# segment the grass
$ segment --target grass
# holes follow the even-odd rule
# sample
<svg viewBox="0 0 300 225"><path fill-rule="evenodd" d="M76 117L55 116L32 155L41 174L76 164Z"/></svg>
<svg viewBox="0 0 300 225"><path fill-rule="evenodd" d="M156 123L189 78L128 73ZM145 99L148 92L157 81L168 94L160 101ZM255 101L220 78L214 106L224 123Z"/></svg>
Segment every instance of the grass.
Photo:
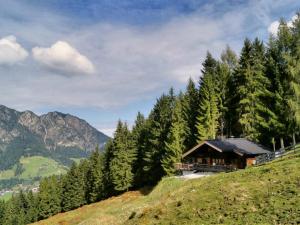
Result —
<svg viewBox="0 0 300 225"><path fill-rule="evenodd" d="M52 159L39 156L34 156L32 157L23 157L19 160L23 166L25 170L24 171L20 176L20 178L29 179L27 178L36 177L45 177L56 174L58 175L66 172L67 171L67 167L63 166L54 160Z"/></svg>
<svg viewBox="0 0 300 225"><path fill-rule="evenodd" d="M66 213L62 213L43 221L36 223L36 225L73 225L77 224L84 225L109 225L107 224L122 225L150 224L173 225L175 224L186 225L239 224L248 225L259 224L263 225L274 224L300 224L300 152L298 151L261 166L253 167L240 171L229 173L223 173L213 176L191 180L184 180L176 178L164 178L149 194L145 195L138 191L134 191L93 204L81 207L81 208Z"/></svg>
<svg viewBox="0 0 300 225"><path fill-rule="evenodd" d="M11 191L10 193L6 193L2 196L0 196L0 200L2 200L6 201L10 199L12 197L13 193Z"/></svg>
<svg viewBox="0 0 300 225"><path fill-rule="evenodd" d="M17 178L24 179L31 179L34 177L45 177L56 174L61 174L67 172L67 167L63 166L54 160L52 159L40 156L35 156L31 157L23 157L19 160L24 170L21 174L16 177L15 172L16 166L13 167L13 169L2 171L0 173L0 180L3 179Z"/></svg>

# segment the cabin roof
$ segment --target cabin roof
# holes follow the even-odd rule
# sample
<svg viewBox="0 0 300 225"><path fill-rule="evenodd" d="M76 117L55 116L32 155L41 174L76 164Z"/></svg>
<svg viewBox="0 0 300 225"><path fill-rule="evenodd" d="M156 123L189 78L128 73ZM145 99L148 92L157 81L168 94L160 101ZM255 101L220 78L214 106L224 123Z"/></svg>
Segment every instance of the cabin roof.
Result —
<svg viewBox="0 0 300 225"><path fill-rule="evenodd" d="M210 140L204 141L194 147L188 151L184 154L183 153L183 158L198 149L202 146L206 144L218 151L221 152L233 152L240 155L257 155L269 153L271 152L266 148L261 145L246 139L247 138L227 138L227 139L220 140L222 139Z"/></svg>

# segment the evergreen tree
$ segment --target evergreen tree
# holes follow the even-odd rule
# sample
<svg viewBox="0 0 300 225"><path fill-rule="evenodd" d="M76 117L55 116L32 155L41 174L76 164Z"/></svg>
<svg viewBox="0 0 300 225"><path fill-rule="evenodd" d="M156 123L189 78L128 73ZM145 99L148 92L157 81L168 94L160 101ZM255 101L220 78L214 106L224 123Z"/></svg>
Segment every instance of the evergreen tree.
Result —
<svg viewBox="0 0 300 225"><path fill-rule="evenodd" d="M221 62L218 62L216 72L217 76L216 78L217 82L216 85L219 98L218 101L218 106L220 114L219 119L219 134L222 136L231 136L232 125L232 121L234 121L235 111L234 104L232 96L234 96L232 91L234 71L236 68L238 61L236 54L231 50L228 45L221 55Z"/></svg>
<svg viewBox="0 0 300 225"><path fill-rule="evenodd" d="M110 167L110 163L113 158L113 150L114 152L113 143L113 139L109 139L105 145L104 155L103 166L104 192L104 196L107 197L113 195L114 191L112 180L110 174L111 174Z"/></svg>
<svg viewBox="0 0 300 225"><path fill-rule="evenodd" d="M145 165L144 161L145 153L145 146L147 139L147 122L144 116L144 115L139 112L138 113L132 130L132 134L134 149L134 151L136 155L136 159L133 164L134 182L135 187L139 187L143 186L143 184L146 178L144 175L143 170L144 165Z"/></svg>
<svg viewBox="0 0 300 225"><path fill-rule="evenodd" d="M26 213L29 207L28 206L27 198L23 190L20 190L18 194L16 194L12 200L14 207L14 209L16 212L14 216L15 216L15 224L19 224L21 225L26 224L30 221L26 221Z"/></svg>
<svg viewBox="0 0 300 225"><path fill-rule="evenodd" d="M293 144L295 147L296 141L295 136L297 131L298 132L300 128L300 13L297 13L297 18L293 23L292 30L293 40L293 44L291 54L285 54L285 58L287 62L287 71L288 71L287 75L288 89L286 93L287 97L287 102L289 111L288 112L288 117L289 124L288 129L290 133L292 133Z"/></svg>
<svg viewBox="0 0 300 225"><path fill-rule="evenodd" d="M197 129L196 124L198 113L199 94L194 82L191 78L190 78L184 95L182 104L183 112L183 118L187 124L186 131L185 135L183 133L184 139L184 147L183 151L187 151L193 147L197 144Z"/></svg>
<svg viewBox="0 0 300 225"><path fill-rule="evenodd" d="M79 169L75 162L74 162L66 175L63 177L62 182L62 210L65 211L65 212L79 207L85 203L85 198L84 181L84 177L79 170Z"/></svg>
<svg viewBox="0 0 300 225"><path fill-rule="evenodd" d="M265 51L263 43L257 39L252 43L247 39L246 39L243 47L238 69L237 71L239 79L239 83L237 87L237 93L239 97L239 104L238 108L239 116L239 122L241 126L241 131L243 136L255 141L259 141L262 129L268 127L268 122L266 122L267 116L270 113L268 108L265 104L265 99L272 94L268 90L270 84L268 79L265 75L265 68L264 64L265 60Z"/></svg>
<svg viewBox="0 0 300 225"><path fill-rule="evenodd" d="M113 186L115 192L119 192L126 191L133 186L133 182L134 176L132 172L133 168L133 163L136 156L134 150L133 141L129 130L126 123L124 124L119 120L117 127L114 137L113 144L113 157L110 163L110 174Z"/></svg>
<svg viewBox="0 0 300 225"><path fill-rule="evenodd" d="M152 185L159 181L165 173L161 165L161 161L166 151L166 147L165 142L167 139L171 127L173 110L174 108L175 98L173 89L171 89L168 95L163 94L157 101L154 107L150 113L148 120L149 125L148 132L149 136L146 143L145 150L145 155L144 159L145 165L143 169L144 173L147 178L146 184Z"/></svg>
<svg viewBox="0 0 300 225"><path fill-rule="evenodd" d="M5 204L5 208L3 216L2 215L3 220L1 224L4 225L8 225L17 224L18 222L16 216L18 215L17 208L14 204L15 201L14 200L15 197L14 196Z"/></svg>
<svg viewBox="0 0 300 225"><path fill-rule="evenodd" d="M161 162L166 175L171 176L169 175L174 175L176 171L174 165L176 163L180 162L181 160L183 149L185 148L184 143L184 139L187 127L188 127L185 120L183 118L183 111L182 102L183 96L179 95L178 99L176 101L173 115L172 116L172 123L169 135L168 136L166 143L165 141L166 149L166 150Z"/></svg>
<svg viewBox="0 0 300 225"><path fill-rule="evenodd" d="M96 149L89 158L89 166L87 172L87 176L86 174L87 179L86 184L87 182L87 188L86 195L88 203L94 202L98 201L104 197L104 191L103 164L103 157L100 155L98 147Z"/></svg>
<svg viewBox="0 0 300 225"><path fill-rule="evenodd" d="M199 114L197 118L197 122L198 142L208 139L215 139L219 124L218 123L219 118L218 99L218 95L216 87L216 67L217 63L215 59L214 59L208 51L206 59L203 64L202 76L199 82L200 87L199 90L200 101L199 106Z"/></svg>
<svg viewBox="0 0 300 225"><path fill-rule="evenodd" d="M34 195L32 191L29 191L27 195L26 194L27 202L26 219L25 218L26 224L27 224L35 222L38 220L38 207L37 209L38 204L36 196Z"/></svg>
<svg viewBox="0 0 300 225"><path fill-rule="evenodd" d="M0 224L4 224L4 220L5 208L5 202L2 200L0 200Z"/></svg>
<svg viewBox="0 0 300 225"><path fill-rule="evenodd" d="M55 176L50 176L52 177L41 179L39 188L38 197L39 218L40 219L44 219L61 212L61 185L59 179Z"/></svg>
<svg viewBox="0 0 300 225"><path fill-rule="evenodd" d="M277 35L275 36L271 36L269 42L269 47L267 53L266 75L268 76L271 82L271 88L270 88L273 92L270 108L273 112L273 116L270 124L271 132L269 132L270 136L280 139L281 148L284 148L284 137L286 137L288 132L288 127L289 121L286 119L289 118L288 113L288 100L287 94L289 89L288 74L288 68L286 60L286 56L290 54L292 45L292 35L290 29L284 20L281 19Z"/></svg>

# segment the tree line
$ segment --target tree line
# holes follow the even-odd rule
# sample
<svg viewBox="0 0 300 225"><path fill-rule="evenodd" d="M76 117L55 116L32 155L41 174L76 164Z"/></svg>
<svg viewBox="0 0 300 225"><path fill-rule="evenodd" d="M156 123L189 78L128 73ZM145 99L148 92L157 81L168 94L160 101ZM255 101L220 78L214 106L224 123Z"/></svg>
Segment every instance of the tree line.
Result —
<svg viewBox="0 0 300 225"><path fill-rule="evenodd" d="M79 207L86 204L92 203L129 190L140 188L147 185L154 185L164 176L169 176L175 174L174 163L179 162L184 151L188 150L201 141L221 137L244 137L277 149L289 143L296 143L296 139L299 135L300 113L300 13L291 26L281 19L277 34L270 36L269 41L265 44L257 38L253 40L245 39L239 58L228 46L222 53L219 59L215 58L208 52L202 66L202 75L197 84L190 78L185 91L175 94L173 88L158 98L148 117L139 113L131 130L125 122L119 121L113 138L106 143L105 150L101 153L96 149L89 158L81 161L78 165L74 163L66 175L44 178L40 183L39 192L35 194L21 192L8 201L0 203L0 224L24 224L47 218L60 212L65 212Z"/></svg>

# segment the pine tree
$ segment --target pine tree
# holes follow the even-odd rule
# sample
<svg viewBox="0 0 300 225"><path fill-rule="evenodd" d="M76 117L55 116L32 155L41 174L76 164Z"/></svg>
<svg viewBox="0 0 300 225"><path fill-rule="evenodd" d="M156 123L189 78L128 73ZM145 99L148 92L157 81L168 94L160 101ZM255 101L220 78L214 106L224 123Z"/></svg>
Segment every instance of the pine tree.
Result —
<svg viewBox="0 0 300 225"><path fill-rule="evenodd" d="M172 123L169 135L168 136L167 141L165 141L166 149L165 153L161 161L162 165L163 168L166 174L166 175L170 176L175 174L176 170L174 166L175 164L181 161L182 154L184 147L185 149L184 143L186 130L188 126L187 126L186 122L183 118L183 109L182 105L183 97L184 96L180 95L176 101L174 111L172 117Z"/></svg>
<svg viewBox="0 0 300 225"><path fill-rule="evenodd" d="M38 204L36 196L34 195L32 191L29 191L26 197L27 198L28 206L27 210L26 211L26 224L32 223L37 221L38 219Z"/></svg>
<svg viewBox="0 0 300 225"><path fill-rule="evenodd" d="M62 182L62 210L65 211L65 212L79 207L85 203L85 199L84 180L84 176L82 176L76 163L74 162L66 175L63 177Z"/></svg>
<svg viewBox="0 0 300 225"><path fill-rule="evenodd" d="M87 184L87 188L86 195L88 203L95 202L103 198L104 196L104 186L103 163L103 159L102 155L100 155L98 147L96 149L89 158L89 165L86 176L87 178L86 182Z"/></svg>
<svg viewBox="0 0 300 225"><path fill-rule="evenodd" d="M144 182L146 178L144 175L143 170L144 164L145 150L145 146L147 139L147 122L144 116L144 115L139 112L138 113L132 130L132 134L134 149L134 151L136 155L136 159L133 164L134 184L135 187L142 187Z"/></svg>
<svg viewBox="0 0 300 225"><path fill-rule="evenodd" d="M255 141L259 141L262 129L267 127L266 116L270 113L267 106L265 104L265 99L272 94L268 90L269 85L269 81L265 74L265 51L263 43L257 39L252 43L247 39L246 39L243 47L238 69L237 70L239 81L237 88L237 91L239 102L238 110L239 114L239 122L241 126L241 131L243 136Z"/></svg>
<svg viewBox="0 0 300 225"><path fill-rule="evenodd" d="M165 174L161 164L161 161L166 151L166 147L165 142L170 131L172 120L172 116L174 108L175 98L173 89L171 89L168 95L163 94L157 101L154 107L150 113L148 120L148 134L149 136L146 143L145 150L145 155L144 159L145 165L143 169L144 173L147 178L146 184L152 185L159 181Z"/></svg>
<svg viewBox="0 0 300 225"><path fill-rule="evenodd" d="M126 191L133 186L133 182L134 176L132 172L133 168L133 163L136 156L134 150L133 141L129 130L126 123L124 124L119 120L117 127L114 137L113 144L113 157L110 163L110 174L112 181L113 187L115 192L119 192Z"/></svg>
<svg viewBox="0 0 300 225"><path fill-rule="evenodd" d="M293 44L291 54L285 54L285 58L287 62L287 69L288 73L287 80L289 88L287 92L287 102L289 111L288 112L288 117L289 125L288 129L292 134L293 144L295 147L296 141L295 135L298 130L299 132L300 126L300 13L297 13L297 18L293 23L292 30L293 40Z"/></svg>
<svg viewBox="0 0 300 225"><path fill-rule="evenodd" d="M39 188L38 197L39 218L40 219L44 219L61 212L61 185L59 179L55 176L50 176L52 177L41 179Z"/></svg>
<svg viewBox="0 0 300 225"><path fill-rule="evenodd" d="M270 88L273 92L270 108L273 112L273 116L270 125L271 131L269 134L275 138L279 138L280 140L281 148L284 148L284 139L287 135L288 131L288 127L289 121L287 120L288 116L288 112L287 95L289 89L288 74L288 68L286 60L286 56L291 52L292 44L292 35L290 29L284 20L281 19L277 35L275 36L271 36L269 42L269 47L267 53L267 59L266 74L269 78L271 82L271 88Z"/></svg>
<svg viewBox="0 0 300 225"><path fill-rule="evenodd" d="M14 204L14 197L15 199L14 195L5 205L5 208L2 221L3 223L0 224L4 225L8 225L17 224L16 215L17 217L17 209Z"/></svg>
<svg viewBox="0 0 300 225"><path fill-rule="evenodd" d="M216 85L219 98L218 101L218 106L220 114L219 119L219 134L222 136L231 136L232 126L232 121L234 121L235 111L234 104L232 96L234 96L232 90L233 83L234 77L234 71L236 68L238 61L236 54L231 50L228 45L221 55L221 62L218 62L216 70Z"/></svg>
<svg viewBox="0 0 300 225"><path fill-rule="evenodd" d="M5 208L5 202L2 200L0 200L0 224L4 224L4 220Z"/></svg>
<svg viewBox="0 0 300 225"><path fill-rule="evenodd" d="M110 163L113 158L113 150L114 152L113 143L113 139L109 139L105 145L104 153L103 166L103 176L104 181L103 183L104 187L104 191L103 195L106 197L113 195L114 191L112 180L110 174L111 174L110 167Z"/></svg>
<svg viewBox="0 0 300 225"><path fill-rule="evenodd" d="M199 114L197 118L197 122L198 142L208 139L215 139L217 132L219 124L218 123L219 118L218 99L218 95L216 87L216 66L217 62L216 62L208 51L206 59L203 64L202 76L199 82L200 87L199 90L200 101L199 106Z"/></svg>
<svg viewBox="0 0 300 225"><path fill-rule="evenodd" d="M12 200L14 206L15 214L15 224L21 224L19 225L27 224L26 217L26 213L28 210L28 203L27 198L23 190L20 190L19 193L16 194Z"/></svg>
<svg viewBox="0 0 300 225"><path fill-rule="evenodd" d="M183 134L185 140L184 141L184 147L183 151L186 151L196 145L197 141L197 130L196 123L198 114L198 110L199 94L194 82L190 77L188 84L186 88L186 92L184 94L182 106L183 108L183 118L187 124L186 132L187 133Z"/></svg>

